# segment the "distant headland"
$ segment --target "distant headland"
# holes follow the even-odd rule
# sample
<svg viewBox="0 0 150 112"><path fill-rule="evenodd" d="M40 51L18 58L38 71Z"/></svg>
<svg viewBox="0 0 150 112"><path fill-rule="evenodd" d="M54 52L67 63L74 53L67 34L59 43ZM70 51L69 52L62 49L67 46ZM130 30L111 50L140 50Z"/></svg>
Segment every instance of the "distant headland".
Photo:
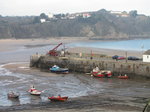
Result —
<svg viewBox="0 0 150 112"><path fill-rule="evenodd" d="M104 9L99 10L91 12L84 12L69 14L70 13L64 14L48 14L42 13L38 16L0 16L0 39L13 38L17 39L36 38L40 38L61 37L86 37L93 40L94 39L100 39L104 40L115 39L126 39L145 38L149 38L150 32L150 17L142 14L138 14L137 10L133 10L129 12L123 11L108 11Z"/></svg>

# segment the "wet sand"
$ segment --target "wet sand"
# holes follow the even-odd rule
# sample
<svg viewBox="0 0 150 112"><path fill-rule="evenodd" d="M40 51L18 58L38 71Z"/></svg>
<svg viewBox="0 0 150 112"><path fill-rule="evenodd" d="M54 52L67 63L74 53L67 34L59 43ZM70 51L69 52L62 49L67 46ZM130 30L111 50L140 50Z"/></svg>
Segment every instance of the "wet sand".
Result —
<svg viewBox="0 0 150 112"><path fill-rule="evenodd" d="M16 105L9 107L0 107L0 112L10 112L8 111L17 112L61 112L105 112L141 112L143 109L145 104L148 99L143 96L142 95L138 97L138 95L133 96L123 95L118 95L108 91L108 92L101 93L93 95L84 96L73 98L68 98L70 99L66 102L52 102L48 101L35 104ZM27 75L29 74L35 76L54 77L52 76L56 77L59 75L53 73L45 72L32 68L27 68L29 67L29 63L20 64L12 64L4 66L4 67L8 69L12 72L17 73L22 73ZM117 82L119 83L124 83L124 85L122 85L122 87L116 84L115 88L114 89L119 92L119 90L123 87L127 87L133 82L126 82L122 81L124 82ZM111 81L108 83L116 82L118 81L115 79L101 79L102 83L103 82Z"/></svg>
<svg viewBox="0 0 150 112"><path fill-rule="evenodd" d="M39 39L0 39L0 52L5 51L10 51L18 49L20 47L27 47L25 48L37 47L49 45L56 45L63 42L64 43L68 43L82 41L88 40L85 38L75 37L69 38L65 37L61 37L59 38L55 38Z"/></svg>
<svg viewBox="0 0 150 112"><path fill-rule="evenodd" d="M140 96L136 95L133 97L134 96L129 96L126 94L125 96L121 95L118 95L110 91L93 95L77 97L75 98L71 98L66 102L52 102L48 101L35 104L16 105L7 107L0 107L0 112L10 112L8 111L17 112L67 112L116 112L141 112L143 109L145 104L148 99L147 95ZM63 40L53 39L48 40L50 41L40 39L36 40L0 40L0 50L1 52L14 50L19 47L33 47L45 45L49 44L51 41L51 44L58 43L62 41ZM41 71L36 69L30 69L29 67L29 63L22 63L18 64L13 64L7 65L4 67L14 73L21 73L26 75L30 74L31 76L50 77L57 77L57 75L55 74L50 73ZM82 52L89 53L92 49L92 52L97 53L105 54L111 56L116 54L121 55L125 54L125 51L117 50L105 49L85 48L81 48L77 47L79 48L70 48L69 51L78 53L82 51ZM118 92L123 89L122 86L117 85L113 88ZM125 88L131 85L125 82L119 81L118 84L123 83ZM129 55L137 55L140 53L135 51L133 52L128 51ZM74 40L70 39L71 40L66 39L66 42L78 41L82 41L78 39ZM115 79L110 80L102 79L102 82L112 81L116 82ZM10 78L13 78L7 76L2 78L6 79Z"/></svg>
<svg viewBox="0 0 150 112"><path fill-rule="evenodd" d="M51 45L55 44L56 45L62 42L65 43L80 42L85 41L83 42L87 41L87 42L92 40L88 40L88 38L72 37L70 38L64 37L60 38L56 38L42 39L17 39L19 40L11 39L1 39L0 42L0 52L10 51L15 50L21 47L30 48L36 47L40 47L44 46ZM76 47L72 48L68 48L68 51L74 53L91 53L92 50L92 53L98 54L102 54L106 55L111 56L115 55L126 56L126 52L128 56L133 56L142 57L142 52L140 51L133 51L127 50L129 51L119 50L110 49L100 48L96 48L80 47Z"/></svg>
<svg viewBox="0 0 150 112"><path fill-rule="evenodd" d="M106 97L106 96L101 97L100 95L95 95L93 96L85 96L73 99L71 99L66 102L47 102L39 104L33 105L34 104L30 104L19 106L6 107L2 109L1 110L0 108L1 112L35 112L142 112L143 109L140 108L135 106L131 106L124 104L117 104L117 102L123 101L119 99L114 99L113 97L109 96Z"/></svg>

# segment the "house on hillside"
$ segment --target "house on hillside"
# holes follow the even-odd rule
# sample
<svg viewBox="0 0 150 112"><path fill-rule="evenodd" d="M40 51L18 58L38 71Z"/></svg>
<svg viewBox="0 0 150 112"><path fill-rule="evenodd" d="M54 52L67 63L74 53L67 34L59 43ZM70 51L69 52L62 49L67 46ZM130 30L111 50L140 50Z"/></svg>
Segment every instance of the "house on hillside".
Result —
<svg viewBox="0 0 150 112"><path fill-rule="evenodd" d="M42 23L46 22L46 19L40 19L41 24Z"/></svg>
<svg viewBox="0 0 150 112"><path fill-rule="evenodd" d="M143 62L150 62L150 50L146 50L148 51L144 52L143 57Z"/></svg>
<svg viewBox="0 0 150 112"><path fill-rule="evenodd" d="M83 18L88 18L92 16L88 13L84 13L82 14Z"/></svg>
<svg viewBox="0 0 150 112"><path fill-rule="evenodd" d="M48 16L48 18L53 19L54 17L55 16L51 13L49 13Z"/></svg>
<svg viewBox="0 0 150 112"><path fill-rule="evenodd" d="M111 11L109 12L117 17L129 17L129 14L125 11L121 12L123 11Z"/></svg>

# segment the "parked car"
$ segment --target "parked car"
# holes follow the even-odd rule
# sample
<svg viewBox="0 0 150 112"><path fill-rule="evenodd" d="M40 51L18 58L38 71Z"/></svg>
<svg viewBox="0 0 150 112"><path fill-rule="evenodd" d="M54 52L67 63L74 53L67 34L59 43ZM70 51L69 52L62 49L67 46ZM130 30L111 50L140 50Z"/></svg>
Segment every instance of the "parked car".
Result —
<svg viewBox="0 0 150 112"><path fill-rule="evenodd" d="M120 60L127 59L125 57L121 56L120 56L116 59Z"/></svg>
<svg viewBox="0 0 150 112"><path fill-rule="evenodd" d="M115 55L111 57L113 58L111 59L116 59L120 56L117 55Z"/></svg>
<svg viewBox="0 0 150 112"><path fill-rule="evenodd" d="M127 59L123 56L114 55L113 57L112 55L112 59L120 60L125 59Z"/></svg>
<svg viewBox="0 0 150 112"><path fill-rule="evenodd" d="M128 60L140 60L140 58L134 56L130 56L129 55Z"/></svg>

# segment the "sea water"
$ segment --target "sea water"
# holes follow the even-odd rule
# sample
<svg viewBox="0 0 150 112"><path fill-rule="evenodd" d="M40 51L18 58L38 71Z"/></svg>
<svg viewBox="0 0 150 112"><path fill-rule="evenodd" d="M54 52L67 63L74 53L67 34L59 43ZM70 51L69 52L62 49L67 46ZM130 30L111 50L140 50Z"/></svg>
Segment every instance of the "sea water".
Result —
<svg viewBox="0 0 150 112"><path fill-rule="evenodd" d="M104 41L105 40L101 41L101 40L94 41L80 42L68 44L69 47L86 47L101 48L115 49L122 50L132 50L139 51L143 50L144 51L150 49L150 39L137 39L133 40L118 40Z"/></svg>

